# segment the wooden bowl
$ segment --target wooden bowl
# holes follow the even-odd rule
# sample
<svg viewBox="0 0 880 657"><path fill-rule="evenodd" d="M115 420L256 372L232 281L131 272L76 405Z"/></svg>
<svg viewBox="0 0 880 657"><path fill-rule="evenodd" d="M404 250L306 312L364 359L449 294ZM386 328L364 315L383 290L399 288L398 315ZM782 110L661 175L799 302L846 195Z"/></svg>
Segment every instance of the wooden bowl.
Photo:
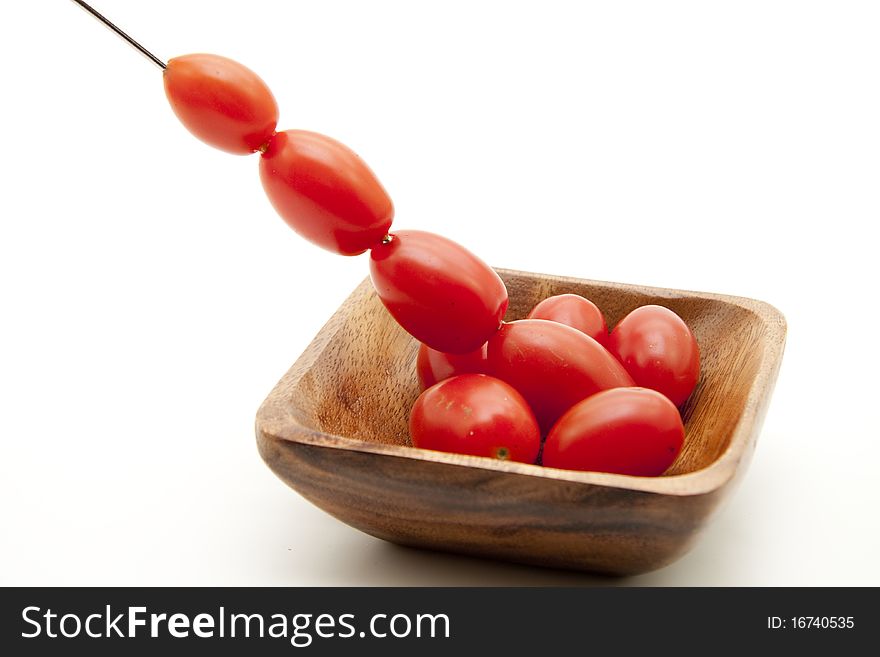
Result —
<svg viewBox="0 0 880 657"><path fill-rule="evenodd" d="M701 381L683 411L687 435L682 453L664 476L653 478L561 470L526 464L424 450L409 446L408 413L420 391L414 370L418 343L398 326L383 307L366 279L337 311L262 404L255 423L260 456L280 478L314 504L353 527L391 542L534 564L618 574L636 574L669 564L687 551L709 517L750 461L780 366L786 331L784 316L768 304L743 298L499 270L511 295L507 320L522 318L540 300L559 293L579 293L602 308L610 327L637 306L656 302L677 312L694 331L702 350Z"/></svg>

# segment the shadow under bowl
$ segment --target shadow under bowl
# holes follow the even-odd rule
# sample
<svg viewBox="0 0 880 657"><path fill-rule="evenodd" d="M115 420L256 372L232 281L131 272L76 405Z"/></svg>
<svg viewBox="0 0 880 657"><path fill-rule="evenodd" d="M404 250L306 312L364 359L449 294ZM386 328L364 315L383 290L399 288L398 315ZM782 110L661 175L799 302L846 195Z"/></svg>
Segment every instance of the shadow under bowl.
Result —
<svg viewBox="0 0 880 657"><path fill-rule="evenodd" d="M778 373L787 331L782 313L766 303L738 297L498 270L508 289L511 303L505 320L522 319L537 302L556 293L583 294L603 310L610 327L639 305L658 304L674 310L691 327L701 348L701 381L682 410L686 431L685 444L677 460L663 476L651 478L553 469L534 465L418 449L409 445L408 412L420 391L414 370L418 344L385 311L368 278L351 294L264 401L256 417L257 442L262 458L283 481L329 514L369 534L398 544L464 553L531 564L624 575L635 574L665 566L685 553L750 460Z"/></svg>

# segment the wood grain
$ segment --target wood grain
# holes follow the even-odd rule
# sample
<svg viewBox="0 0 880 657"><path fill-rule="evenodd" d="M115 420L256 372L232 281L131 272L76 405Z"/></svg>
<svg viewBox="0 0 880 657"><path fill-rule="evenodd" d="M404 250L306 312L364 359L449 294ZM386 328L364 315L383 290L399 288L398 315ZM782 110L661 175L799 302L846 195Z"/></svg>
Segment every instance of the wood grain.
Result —
<svg viewBox="0 0 880 657"><path fill-rule="evenodd" d="M468 553L522 562L619 574L633 574L664 566L682 555L750 460L783 354L786 327L783 316L769 304L742 298L499 270L512 299L506 320L522 318L543 297L569 292L581 294L600 306L611 326L639 304L656 303L676 311L694 331L702 351L700 383L683 411L687 435L682 453L664 477L650 478L557 470L538 466L422 450L410 447L406 419L419 390L415 374L417 343L392 321L366 279L351 295L268 396L257 414L257 441L262 458L279 477L313 503L347 523L377 537L402 544Z"/></svg>

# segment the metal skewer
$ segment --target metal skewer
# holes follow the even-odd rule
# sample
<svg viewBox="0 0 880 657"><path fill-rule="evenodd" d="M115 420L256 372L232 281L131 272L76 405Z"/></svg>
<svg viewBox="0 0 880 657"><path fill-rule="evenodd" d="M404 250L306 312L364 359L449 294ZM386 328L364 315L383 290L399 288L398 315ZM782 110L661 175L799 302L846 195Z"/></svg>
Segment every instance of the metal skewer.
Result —
<svg viewBox="0 0 880 657"><path fill-rule="evenodd" d="M114 32L142 54L148 59L162 70L166 69L166 64L160 59L153 54L87 3L81 0L72 0L101 22L107 27Z"/></svg>

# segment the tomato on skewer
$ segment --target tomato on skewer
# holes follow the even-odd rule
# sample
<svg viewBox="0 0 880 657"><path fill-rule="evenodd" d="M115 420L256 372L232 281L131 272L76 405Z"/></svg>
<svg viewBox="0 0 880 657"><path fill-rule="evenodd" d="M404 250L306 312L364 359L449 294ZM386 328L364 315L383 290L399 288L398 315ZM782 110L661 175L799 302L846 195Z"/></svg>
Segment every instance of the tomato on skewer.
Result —
<svg viewBox="0 0 880 657"><path fill-rule="evenodd" d="M192 54L169 59L163 74L163 82L167 98L176 116L193 135L212 146L233 154L250 154L263 147L275 131L279 112L275 99L265 82L254 72L236 61L214 54Z"/></svg>

